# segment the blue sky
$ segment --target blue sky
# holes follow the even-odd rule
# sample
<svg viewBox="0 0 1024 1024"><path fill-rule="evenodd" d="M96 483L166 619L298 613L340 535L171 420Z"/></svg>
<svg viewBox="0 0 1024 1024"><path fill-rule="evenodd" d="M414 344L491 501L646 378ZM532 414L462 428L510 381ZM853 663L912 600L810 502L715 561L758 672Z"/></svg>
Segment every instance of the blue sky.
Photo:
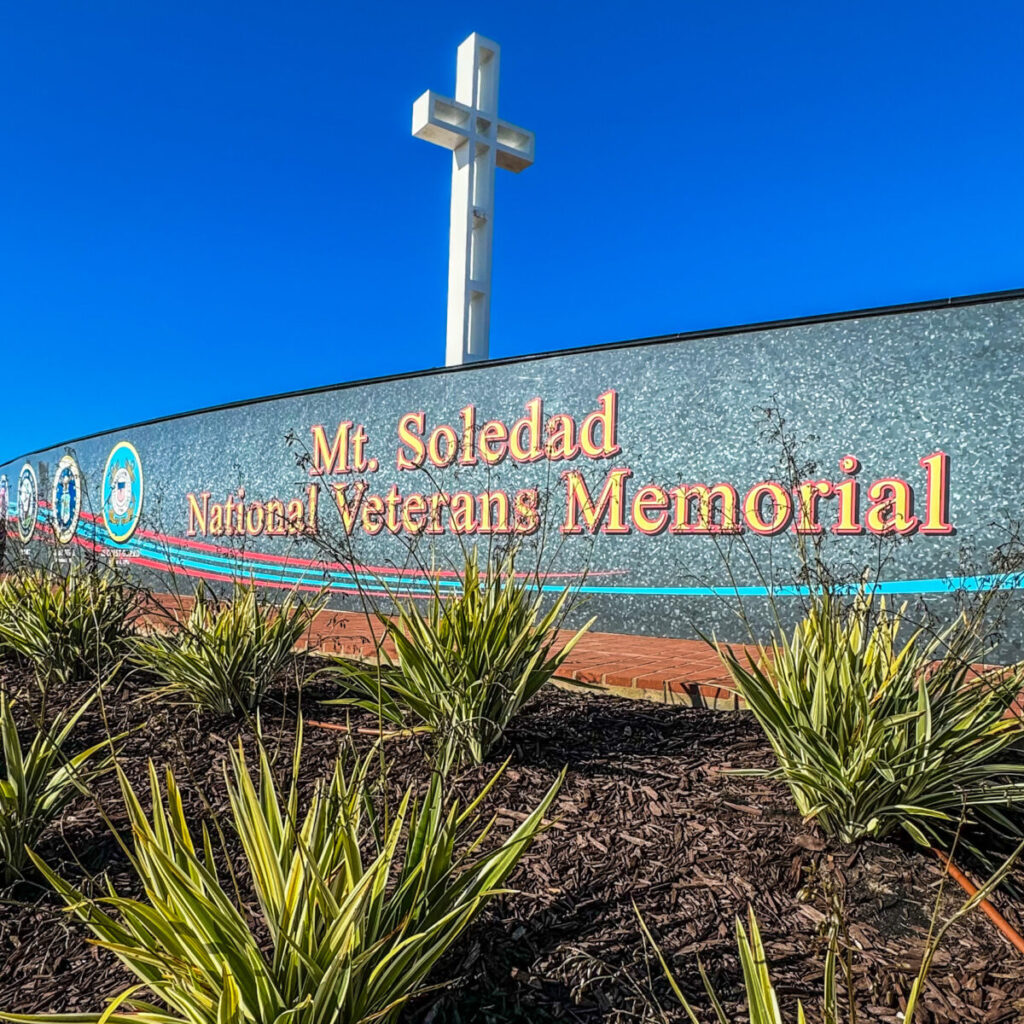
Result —
<svg viewBox="0 0 1024 1024"><path fill-rule="evenodd" d="M1019 72L1024 6L1016 2L687 3L340 3L98 2L6 4L0 23L0 238L0 349L3 353L0 458L154 416L254 396L439 365L443 360L450 157L410 135L411 102L426 88L453 93L456 46L473 29L502 43L501 115L537 134L537 163L519 176L498 172L491 352L501 356L674 332L1024 286L1024 76Z"/></svg>

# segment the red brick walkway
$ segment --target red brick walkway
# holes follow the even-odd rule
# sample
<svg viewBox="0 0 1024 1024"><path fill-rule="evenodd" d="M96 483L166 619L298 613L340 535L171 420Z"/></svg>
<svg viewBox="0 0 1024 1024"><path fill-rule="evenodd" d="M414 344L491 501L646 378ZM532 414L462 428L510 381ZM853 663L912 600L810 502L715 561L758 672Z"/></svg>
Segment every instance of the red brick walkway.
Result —
<svg viewBox="0 0 1024 1024"><path fill-rule="evenodd" d="M728 689L729 677L716 652L703 641L591 632L581 639L563 666L562 675L586 687L608 687L621 694L662 701L726 710L736 710L743 703ZM342 611L323 611L316 616L308 634L308 645L321 651L363 658L373 657L383 632L380 622L364 614ZM167 615L187 614L192 599L159 596L153 599L159 610L149 620L159 628L167 622ZM1024 696L1023 692L1014 712L1024 716ZM1001 667L994 665L976 665L978 673ZM394 649L386 643L383 648L393 656ZM571 638L572 632L564 632L565 641ZM757 648L746 647L752 655Z"/></svg>
<svg viewBox="0 0 1024 1024"><path fill-rule="evenodd" d="M590 632L581 639L563 667L562 674L582 684L594 684L630 691L635 696L724 709L735 709L738 701L723 686L728 684L728 676L716 652L702 641ZM381 627L359 613L328 611L318 615L311 632L311 640L319 649L359 657L371 657L381 636Z"/></svg>

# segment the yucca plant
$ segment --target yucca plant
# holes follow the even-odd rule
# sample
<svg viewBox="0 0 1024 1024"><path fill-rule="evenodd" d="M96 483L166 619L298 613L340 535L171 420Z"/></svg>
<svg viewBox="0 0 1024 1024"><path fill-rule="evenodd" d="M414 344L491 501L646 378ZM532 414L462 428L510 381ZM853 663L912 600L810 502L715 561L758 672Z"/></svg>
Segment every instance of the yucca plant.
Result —
<svg viewBox="0 0 1024 1024"><path fill-rule="evenodd" d="M785 1024L768 968L766 955L757 920L752 909L748 909L747 928L737 916L735 920L735 933L747 999L749 1024ZM673 994L692 1024L701 1024L696 1011L684 995L661 950L640 913L634 904L644 938L652 947ZM825 972L825 989L826 1003L824 1021L828 1024L836 1024L838 1017L836 976L837 958L837 934L833 930L826 959ZM702 964L698 961L699 972L718 1024L730 1024L729 1018ZM807 1024L803 1005L798 1003L796 1020L798 1024Z"/></svg>
<svg viewBox="0 0 1024 1024"><path fill-rule="evenodd" d="M30 744L23 748L13 712L12 701L0 691L0 854L0 876L5 884L22 877L28 863L27 848L33 847L47 828L78 793L86 791L89 782L110 764L109 758L95 760L95 755L109 744L106 740L72 755L66 752L67 742L93 698L88 698L71 716L61 717L45 728L35 728Z"/></svg>
<svg viewBox="0 0 1024 1024"><path fill-rule="evenodd" d="M180 629L168 635L156 633L139 639L135 645L135 660L167 683L156 692L182 697L199 708L219 714L249 713L257 709L267 690L293 657L294 648L323 604L322 598L307 602L293 592L278 606L259 599L254 584L235 584L231 601L218 602L200 582L192 609Z"/></svg>
<svg viewBox="0 0 1024 1024"><path fill-rule="evenodd" d="M40 688L92 679L102 681L115 673L127 656L131 639L131 620L139 605L139 593L106 568L75 564L64 574L40 569L25 569L0 579L0 648L15 653L30 662Z"/></svg>
<svg viewBox="0 0 1024 1024"><path fill-rule="evenodd" d="M748 908L746 929L738 916L735 920L735 932L746 996L748 1024L786 1024L771 977L765 949L753 908ZM1006 878L1024 851L1024 844L1020 844L973 895L968 896L943 923L938 921L946 877L938 890L927 939L918 972L910 986L902 1018L908 1024L914 1021L916 1009L939 947L951 927L974 911ZM840 949L841 920L834 916L830 929L824 969L820 1018L823 1024L840 1024L843 1020L838 980L841 975L845 987L848 1012L844 1018L851 1024L856 1024L858 1018L854 1004L854 966L848 952ZM692 1024L701 1024L700 1017L685 996L662 951L634 903L643 938L652 948L674 996ZM700 960L698 970L717 1024L730 1024L730 1020ZM806 1018L803 1004L797 1003L796 1024L805 1024Z"/></svg>
<svg viewBox="0 0 1024 1024"><path fill-rule="evenodd" d="M1020 667L974 675L970 665L982 659L973 626L962 618L939 635L926 636L920 628L905 635L905 605L893 613L866 591L847 604L829 593L817 598L790 638L783 635L753 656L738 656L725 645L716 645L737 689L761 725L778 759L778 768L768 774L785 779L802 815L842 842L884 836L901 827L918 843L929 845L964 816L966 826L981 824L1010 836L1022 834L1011 814L1024 806L1024 723L1009 711L1024 685Z"/></svg>
<svg viewBox="0 0 1024 1024"><path fill-rule="evenodd" d="M10 1020L124 1024L392 1024L410 999L423 992L431 969L506 880L539 831L561 782L561 776L517 829L500 845L488 839L493 821L483 823L480 806L497 774L467 807L446 798L436 774L421 801L409 791L389 814L376 805L366 780L366 760L349 773L340 759L330 779L320 781L300 822L296 759L288 795L282 795L263 750L253 774L240 743L225 771L233 824L255 892L258 921L219 878L213 844L205 824L198 844L187 822L181 793L170 770L162 788L155 768L150 765L150 816L122 774L121 781L133 833L132 863L145 890L144 900L117 895L89 899L40 863L40 869L97 937L138 979L98 1013L26 1017L2 1014Z"/></svg>
<svg viewBox="0 0 1024 1024"><path fill-rule="evenodd" d="M342 698L339 703L353 702L392 721L401 721L406 713L433 732L433 763L441 770L482 762L522 706L552 679L592 622L588 622L562 646L557 632L572 596L569 587L559 592L544 611L545 594L515 573L515 553L489 558L482 574L475 549L466 555L459 590L450 596L435 582L425 609L421 611L412 601L396 601L396 620L379 615L398 653L396 663L383 654L379 670L339 661L337 671L344 685L359 691L359 698Z"/></svg>

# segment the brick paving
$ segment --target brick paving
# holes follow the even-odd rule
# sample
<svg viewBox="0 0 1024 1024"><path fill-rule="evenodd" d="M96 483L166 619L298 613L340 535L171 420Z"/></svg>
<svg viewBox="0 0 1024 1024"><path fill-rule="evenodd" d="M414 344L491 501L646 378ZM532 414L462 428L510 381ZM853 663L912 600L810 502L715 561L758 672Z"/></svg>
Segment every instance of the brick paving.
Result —
<svg viewBox="0 0 1024 1024"><path fill-rule="evenodd" d="M561 674L584 686L610 687L623 694L683 704L733 710L739 705L738 699L726 689L729 677L716 652L702 641L594 632L590 632L581 639L563 666ZM358 657L371 657L379 644L382 631L380 624L359 613L326 610L317 616L310 633L310 644L324 651ZM389 653L395 653L385 644Z"/></svg>
<svg viewBox="0 0 1024 1024"><path fill-rule="evenodd" d="M704 641L625 634L588 632L578 643L559 673L582 688L609 688L620 695L719 710L738 710L744 702L729 690L729 676L716 652ZM381 644L383 629L378 620L363 613L327 610L315 616L304 646L325 652L370 659ZM144 617L158 629L166 625L168 615L188 614L192 598L154 595L155 613ZM980 673L1007 666L978 664L973 671ZM1012 712L1024 716L1024 690ZM756 653L756 647L732 644L733 649ZM396 655L391 643L383 643L383 649L392 656ZM566 642L573 635L571 631L562 632Z"/></svg>
<svg viewBox="0 0 1024 1024"><path fill-rule="evenodd" d="M578 643L563 666L561 674L582 688L608 688L619 695L719 710L738 710L744 702L729 690L729 676L716 652L704 641L625 634L588 632ZM324 652L371 659L381 642L383 628L376 618L357 612L326 610L316 616L307 635L305 646ZM168 618L189 613L192 601L188 596L153 595L154 610L142 617L157 629L166 628ZM1010 713L1024 716L1024 690ZM1009 666L978 664L973 671L980 673ZM756 653L756 647L732 644L733 649ZM394 647L385 642L382 649L394 657ZM573 635L571 631L562 632L566 642Z"/></svg>

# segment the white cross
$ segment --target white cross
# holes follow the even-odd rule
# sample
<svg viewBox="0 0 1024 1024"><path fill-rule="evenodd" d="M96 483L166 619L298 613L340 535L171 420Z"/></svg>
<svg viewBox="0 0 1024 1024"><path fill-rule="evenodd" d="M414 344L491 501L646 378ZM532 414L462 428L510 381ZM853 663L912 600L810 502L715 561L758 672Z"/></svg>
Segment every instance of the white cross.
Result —
<svg viewBox="0 0 1024 1024"><path fill-rule="evenodd" d="M412 135L453 150L452 171L446 365L456 365L488 358L488 347L495 166L519 173L534 162L534 134L497 118L500 46L474 32L458 47L455 101L446 99L429 90L413 103Z"/></svg>

